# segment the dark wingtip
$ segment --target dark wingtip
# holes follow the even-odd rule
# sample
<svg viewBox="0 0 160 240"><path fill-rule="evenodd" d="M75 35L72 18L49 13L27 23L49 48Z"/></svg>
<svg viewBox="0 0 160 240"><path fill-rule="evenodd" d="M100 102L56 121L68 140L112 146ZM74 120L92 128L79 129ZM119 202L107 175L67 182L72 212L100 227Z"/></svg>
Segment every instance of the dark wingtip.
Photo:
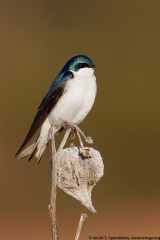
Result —
<svg viewBox="0 0 160 240"><path fill-rule="evenodd" d="M14 156L15 158L20 152L20 150L18 150Z"/></svg>
<svg viewBox="0 0 160 240"><path fill-rule="evenodd" d="M24 146L22 145L24 145L23 143L17 152L14 156L15 157L20 153Z"/></svg>

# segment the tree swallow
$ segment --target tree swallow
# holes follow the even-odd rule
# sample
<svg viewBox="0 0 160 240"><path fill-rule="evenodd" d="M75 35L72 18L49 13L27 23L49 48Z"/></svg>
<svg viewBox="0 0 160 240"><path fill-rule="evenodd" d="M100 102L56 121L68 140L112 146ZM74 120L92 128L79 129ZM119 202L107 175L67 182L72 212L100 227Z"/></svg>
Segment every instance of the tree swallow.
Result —
<svg viewBox="0 0 160 240"><path fill-rule="evenodd" d="M90 58L84 55L79 55L69 59L62 69L49 88L38 109L32 124L26 137L24 141L15 156L18 155L38 130L41 127L39 136L36 139L33 144L23 151L18 157L21 158L28 156L28 161L35 156L39 162L43 154L46 147L51 139L51 127L55 135L64 129L66 129L66 124L69 126L75 125L79 125L84 119L91 109L94 103L96 95L97 89L96 79L94 75L94 69L95 65Z"/></svg>

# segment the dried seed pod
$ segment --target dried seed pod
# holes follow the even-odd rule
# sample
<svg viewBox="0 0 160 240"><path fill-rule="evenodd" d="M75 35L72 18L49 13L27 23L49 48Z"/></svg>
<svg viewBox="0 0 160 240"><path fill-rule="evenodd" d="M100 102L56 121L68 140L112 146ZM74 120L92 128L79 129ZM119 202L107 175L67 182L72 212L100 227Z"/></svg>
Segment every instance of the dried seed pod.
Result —
<svg viewBox="0 0 160 240"><path fill-rule="evenodd" d="M87 208L94 213L96 212L92 204L91 195L93 188L103 175L104 173L104 166L103 161L99 152L92 148L87 148L83 149L79 147L69 147L71 148L64 149L60 152L58 154L57 179L57 183L58 187L65 191L68 194L80 201Z"/></svg>

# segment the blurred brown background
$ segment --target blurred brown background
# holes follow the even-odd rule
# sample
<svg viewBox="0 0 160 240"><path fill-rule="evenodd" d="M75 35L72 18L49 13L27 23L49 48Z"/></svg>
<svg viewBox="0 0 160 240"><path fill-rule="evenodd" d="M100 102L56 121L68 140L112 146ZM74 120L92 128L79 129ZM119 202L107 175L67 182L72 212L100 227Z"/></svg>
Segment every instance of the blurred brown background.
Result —
<svg viewBox="0 0 160 240"><path fill-rule="evenodd" d="M87 55L96 63L96 73L98 85L98 93L94 107L80 127L95 139L93 147L99 150L104 160L105 168L105 175L97 185L93 192L93 204L98 213L93 215L77 201L58 190L57 210L60 239L74 239L81 211L90 217L85 221L81 234L81 239L87 239L91 236L160 236L160 230L160 76L160 0L84 0L78 1L52 0L40 1L36 0L28 1L19 0L15 1L0 1L0 98L1 106L0 129L0 172L0 239L7 240L51 239L48 205L50 198L50 170L49 161L52 149L49 147L41 163L37 166L36 161L17 160L14 156L26 134L39 104L50 84L67 60L74 55L81 54ZM63 133L57 141L61 140Z"/></svg>

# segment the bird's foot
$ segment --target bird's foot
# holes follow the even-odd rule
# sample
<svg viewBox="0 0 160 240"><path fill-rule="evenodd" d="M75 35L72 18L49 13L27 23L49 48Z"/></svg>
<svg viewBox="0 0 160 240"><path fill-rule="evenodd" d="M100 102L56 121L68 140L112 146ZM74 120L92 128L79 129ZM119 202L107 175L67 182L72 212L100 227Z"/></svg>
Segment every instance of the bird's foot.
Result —
<svg viewBox="0 0 160 240"><path fill-rule="evenodd" d="M73 123L69 123L65 121L63 125L63 128L66 130L70 128L73 129L75 128L75 125Z"/></svg>

